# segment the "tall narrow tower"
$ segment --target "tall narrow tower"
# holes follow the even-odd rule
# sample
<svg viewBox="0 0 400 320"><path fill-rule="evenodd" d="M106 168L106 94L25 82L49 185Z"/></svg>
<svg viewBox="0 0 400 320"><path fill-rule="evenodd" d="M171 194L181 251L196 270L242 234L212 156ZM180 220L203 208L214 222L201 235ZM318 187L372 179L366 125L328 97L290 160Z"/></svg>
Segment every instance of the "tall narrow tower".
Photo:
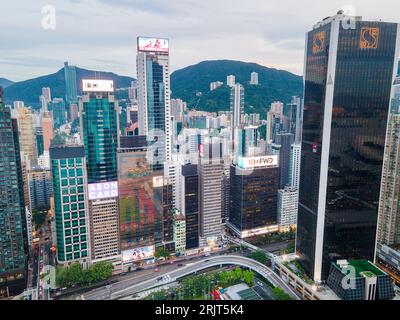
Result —
<svg viewBox="0 0 400 320"><path fill-rule="evenodd" d="M170 102L170 82L169 59L169 39L138 37L137 44L137 67L138 89L138 106L139 134L146 136L149 143L154 165L161 165L166 161L171 161L171 135Z"/></svg>

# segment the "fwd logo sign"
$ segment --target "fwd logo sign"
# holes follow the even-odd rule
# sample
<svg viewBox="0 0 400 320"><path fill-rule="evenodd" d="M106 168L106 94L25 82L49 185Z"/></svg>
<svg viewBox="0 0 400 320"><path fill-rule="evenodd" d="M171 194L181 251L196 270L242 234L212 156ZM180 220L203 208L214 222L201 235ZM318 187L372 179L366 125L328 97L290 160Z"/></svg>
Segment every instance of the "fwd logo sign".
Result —
<svg viewBox="0 0 400 320"><path fill-rule="evenodd" d="M267 167L277 167L278 165L278 158L277 154L272 156L252 157L240 157L238 160L238 164L241 168L246 169L246 168Z"/></svg>

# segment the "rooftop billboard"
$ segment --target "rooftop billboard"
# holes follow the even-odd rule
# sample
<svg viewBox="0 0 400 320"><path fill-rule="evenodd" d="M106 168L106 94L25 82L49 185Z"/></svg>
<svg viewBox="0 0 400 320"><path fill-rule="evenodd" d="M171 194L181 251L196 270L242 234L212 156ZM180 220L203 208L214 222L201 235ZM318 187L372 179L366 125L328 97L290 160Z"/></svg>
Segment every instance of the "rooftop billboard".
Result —
<svg viewBox="0 0 400 320"><path fill-rule="evenodd" d="M167 39L159 38L139 37L138 38L138 51L147 52L157 52L168 53L169 51L169 40Z"/></svg>

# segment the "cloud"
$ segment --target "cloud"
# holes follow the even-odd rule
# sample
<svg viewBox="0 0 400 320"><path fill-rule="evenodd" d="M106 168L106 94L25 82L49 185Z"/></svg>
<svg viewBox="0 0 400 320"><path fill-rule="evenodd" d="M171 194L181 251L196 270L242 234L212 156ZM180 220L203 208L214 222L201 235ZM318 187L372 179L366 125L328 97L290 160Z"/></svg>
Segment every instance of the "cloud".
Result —
<svg viewBox="0 0 400 320"><path fill-rule="evenodd" d="M49 72L53 72L62 67L62 62L68 60L73 64L83 67L115 72L135 77L136 37L141 35L169 37L171 45L171 69L173 70L205 60L218 59L230 59L247 61L291 71L298 74L302 74L303 66L304 35L319 20L335 13L347 3L337 0L326 1L308 0L252 0L248 1L238 0L36 0L5 1L0 12L0 49L1 53L0 68L0 77L22 80ZM371 0L352 0L357 14L365 16L370 19L381 18L386 21L397 21L400 4L397 0L388 0L378 5ZM54 3L57 14L57 30L42 30L41 25L41 6Z"/></svg>

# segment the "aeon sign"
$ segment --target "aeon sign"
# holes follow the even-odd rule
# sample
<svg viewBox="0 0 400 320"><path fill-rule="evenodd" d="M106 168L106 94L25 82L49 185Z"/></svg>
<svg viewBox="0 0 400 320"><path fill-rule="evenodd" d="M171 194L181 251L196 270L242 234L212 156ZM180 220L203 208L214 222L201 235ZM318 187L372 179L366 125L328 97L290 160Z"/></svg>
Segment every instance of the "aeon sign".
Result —
<svg viewBox="0 0 400 320"><path fill-rule="evenodd" d="M118 182L114 181L116 182L97 183L88 185L89 199L90 200L96 200L108 198L118 197Z"/></svg>
<svg viewBox="0 0 400 320"><path fill-rule="evenodd" d="M244 168L242 169L261 167L277 167L278 165L278 158L277 154L272 156L252 157L239 157L238 159L238 163L239 167Z"/></svg>

